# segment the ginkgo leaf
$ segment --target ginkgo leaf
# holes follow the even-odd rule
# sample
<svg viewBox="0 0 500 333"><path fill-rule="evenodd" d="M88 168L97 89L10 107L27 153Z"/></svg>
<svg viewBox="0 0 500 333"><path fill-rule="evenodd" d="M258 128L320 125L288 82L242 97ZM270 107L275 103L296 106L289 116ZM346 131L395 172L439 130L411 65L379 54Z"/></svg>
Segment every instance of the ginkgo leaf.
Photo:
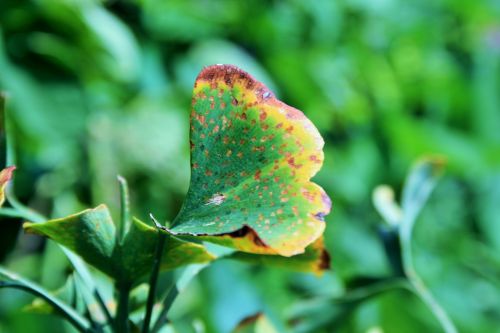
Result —
<svg viewBox="0 0 500 333"><path fill-rule="evenodd" d="M92 209L88 209L79 213L60 219L53 220L42 223L25 223L23 227L28 232L36 233L50 238L81 256L86 262L120 282L137 283L151 271L158 237L157 230L136 219L133 220L131 226L122 243L117 242L116 229L108 209L104 204ZM195 263L204 263L216 259L202 245L191 243L172 237L168 237L162 258L161 270L170 270L185 265Z"/></svg>
<svg viewBox="0 0 500 333"><path fill-rule="evenodd" d="M194 237L235 248L241 251L260 254L276 254L287 256L303 253L306 247L321 236L325 228L324 217L330 212L331 201L322 188L309 180L320 170L323 160L323 140L315 126L302 112L279 101L268 88L237 67L226 65L216 65L205 68L199 75L195 83L192 104L190 140L191 146L191 181L188 193L182 209L169 232L182 237Z"/></svg>
<svg viewBox="0 0 500 333"><path fill-rule="evenodd" d="M0 171L0 207L2 206L5 201L5 191L7 184L12 177L13 173L13 171L17 168L14 166L10 166Z"/></svg>

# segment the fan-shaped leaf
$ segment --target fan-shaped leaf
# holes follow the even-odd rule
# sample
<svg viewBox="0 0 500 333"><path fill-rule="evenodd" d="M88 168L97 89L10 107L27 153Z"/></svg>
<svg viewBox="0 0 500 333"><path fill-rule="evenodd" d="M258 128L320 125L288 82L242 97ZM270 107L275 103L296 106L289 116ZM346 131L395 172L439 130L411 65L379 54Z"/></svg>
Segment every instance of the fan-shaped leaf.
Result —
<svg viewBox="0 0 500 333"><path fill-rule="evenodd" d="M237 67L226 65L216 65L204 69L195 82L191 120L191 183L184 205L170 232L180 236L190 236L232 247L245 252L261 254L277 254L289 256L303 252L306 247L320 237L325 227L324 218L330 211L330 199L321 188L309 180L321 167L323 160L323 140L315 127L302 112L279 101L265 86Z"/></svg>

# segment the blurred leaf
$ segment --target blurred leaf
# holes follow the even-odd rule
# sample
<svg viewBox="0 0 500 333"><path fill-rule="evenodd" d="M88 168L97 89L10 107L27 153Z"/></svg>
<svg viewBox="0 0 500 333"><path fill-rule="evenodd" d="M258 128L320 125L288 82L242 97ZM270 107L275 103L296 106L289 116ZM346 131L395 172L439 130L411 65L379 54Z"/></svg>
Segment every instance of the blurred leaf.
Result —
<svg viewBox="0 0 500 333"><path fill-rule="evenodd" d="M64 285L51 293L53 296L70 305L81 314L88 310L92 314L93 318L98 318L100 322L104 323L106 319L99 313L99 309L97 303L88 303L88 301L85 297L83 290L79 289L79 283L75 275L71 274L67 279ZM146 284L141 284L133 289L130 294L130 302L129 306L131 312L141 309L144 307L147 298L148 288ZM43 314L50 314L55 312L53 307L42 298L35 298L31 303L24 308L24 310L31 312ZM106 304L114 304L114 299L110 298L105 300Z"/></svg>
<svg viewBox="0 0 500 333"><path fill-rule="evenodd" d="M450 333L456 333L457 329L445 310L435 298L416 271L413 261L412 246L412 234L415 222L422 208L430 195L442 173L445 163L442 158L434 157L428 157L416 163L410 172L403 189L402 200L403 219L399 230L404 271L415 292L422 300L433 314L445 332Z"/></svg>
<svg viewBox="0 0 500 333"><path fill-rule="evenodd" d="M264 314L260 313L253 316L243 319L238 325L232 333L278 333L278 331Z"/></svg>
<svg viewBox="0 0 500 333"><path fill-rule="evenodd" d="M34 295L42 298L58 311L57 312L65 317L69 321L81 332L86 332L90 329L90 325L87 319L78 314L75 310L57 298L53 296L46 290L34 283L20 277L13 273L8 271L0 266L0 289L5 288L11 288L23 290Z"/></svg>
<svg viewBox="0 0 500 333"><path fill-rule="evenodd" d="M179 60L179 64L176 67L178 74L178 80L184 89L188 90L192 89L192 78L196 76L201 68L209 64L222 63L235 65L252 74L258 81L262 82L272 91L278 96L280 95L277 85L266 70L248 51L236 44L226 40L218 39L210 39L197 42L190 50L188 55Z"/></svg>
<svg viewBox="0 0 500 333"><path fill-rule="evenodd" d="M378 298L383 295L396 290L407 290L409 287L407 282L401 279L383 279L374 283L349 290L339 296L326 298L322 297L306 300L302 300L292 305L289 311L289 319L293 326L294 332L316 332L326 326L327 332L336 331L344 324L349 326L348 316L359 307L370 300Z"/></svg>
<svg viewBox="0 0 500 333"><path fill-rule="evenodd" d="M400 208L394 199L394 191L389 186L381 185L373 190L372 200L375 207L379 213L389 225L396 226L401 222L402 213Z"/></svg>
<svg viewBox="0 0 500 333"><path fill-rule="evenodd" d="M330 268L330 256L324 246L322 236L313 243L307 246L304 253L295 255L290 257L285 257L277 255L260 255L251 253L239 252L235 252L229 255L225 258L238 260L258 265L283 268L294 271L313 273L320 275Z"/></svg>
<svg viewBox="0 0 500 333"><path fill-rule="evenodd" d="M189 236L235 248L245 252L261 254L277 254L288 256L301 253L323 233L325 227L324 218L330 211L330 200L322 188L309 180L321 167L323 156L323 140L312 123L299 111L277 100L265 86L237 67L226 65L204 68L196 80L191 119L191 155L192 177L189 191L183 207L169 232L179 236Z"/></svg>
<svg viewBox="0 0 500 333"><path fill-rule="evenodd" d="M24 228L27 232L33 232L50 238L78 254L86 261L98 269L120 282L138 283L152 268L154 252L158 239L157 230L136 219L132 223L131 228L121 245L117 243L115 227L106 206L102 205L94 209L89 209L74 215L64 218L41 223L25 223ZM206 251L201 245L186 242L172 237L168 237L161 266L162 270L169 270L192 263L202 263L212 260L213 256Z"/></svg>
<svg viewBox="0 0 500 333"><path fill-rule="evenodd" d="M81 295L77 293L74 279L74 275L70 275L63 286L56 290L50 293L55 297L66 303L71 305L73 308L80 312L84 309L84 305L82 302ZM44 299L40 298L37 298L32 301L33 302L24 308L27 311L38 313L45 314L55 313L55 309L48 303Z"/></svg>
<svg viewBox="0 0 500 333"><path fill-rule="evenodd" d="M429 157L417 162L410 172L405 184L402 195L401 206L403 213L404 223L412 225L430 195L443 171L445 164L445 159L438 157ZM403 224L403 228L407 227L412 228Z"/></svg>

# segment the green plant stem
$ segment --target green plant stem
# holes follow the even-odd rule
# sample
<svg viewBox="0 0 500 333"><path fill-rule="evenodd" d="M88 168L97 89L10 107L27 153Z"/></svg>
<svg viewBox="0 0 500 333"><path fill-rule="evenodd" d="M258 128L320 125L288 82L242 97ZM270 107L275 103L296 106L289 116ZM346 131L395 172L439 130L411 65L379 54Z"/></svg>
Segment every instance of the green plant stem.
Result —
<svg viewBox="0 0 500 333"><path fill-rule="evenodd" d="M158 242L156 247L156 251L153 263L152 271L150 276L148 297L146 306L146 310L142 328L142 333L148 333L149 331L152 314L155 301L155 297L157 285L158 278L160 270L161 262L165 246L166 240L166 235L163 233L158 231ZM161 226L151 214L151 218L155 224L158 229Z"/></svg>
<svg viewBox="0 0 500 333"><path fill-rule="evenodd" d="M167 321L167 315L172 305L176 298L188 285L197 274L203 269L209 265L207 264L200 264L196 265L191 265L185 268L181 275L176 279L172 286L168 291L165 296L161 298L162 309L160 313L157 317L156 321L151 332L155 333L159 331L165 321Z"/></svg>
<svg viewBox="0 0 500 333"><path fill-rule="evenodd" d="M428 307L442 326L444 332L449 333L458 333L456 328L444 309L441 306L434 297L416 271L413 261L411 246L411 235L413 223L403 223L400 230L400 239L403 256L403 265L405 273L416 294Z"/></svg>
<svg viewBox="0 0 500 333"><path fill-rule="evenodd" d="M408 290L412 291L411 287L405 279L401 278L396 278L394 279L388 279L363 287L359 287L347 292L343 295L337 298L334 298L334 302L338 304L345 303L356 303L364 301L377 296L386 292L396 290Z"/></svg>
<svg viewBox="0 0 500 333"><path fill-rule="evenodd" d="M176 284L174 283L164 298L162 302L162 309L151 331L151 333L155 333L159 331L162 326L167 320L167 315L169 310L179 293L179 289L178 289Z"/></svg>
<svg viewBox="0 0 500 333"><path fill-rule="evenodd" d="M116 291L117 289L119 295L118 298L118 303L116 315L115 320L115 333L129 333L130 329L129 324L129 297L131 289L131 285L127 283L123 283L116 286Z"/></svg>
<svg viewBox="0 0 500 333"><path fill-rule="evenodd" d="M0 288L12 288L22 290L44 299L49 304L60 314L66 319L80 332L92 332L91 326L88 320L83 317L72 308L53 296L46 290L34 283L17 276L17 275L2 268L0 268L0 275L8 279L9 280L0 282Z"/></svg>

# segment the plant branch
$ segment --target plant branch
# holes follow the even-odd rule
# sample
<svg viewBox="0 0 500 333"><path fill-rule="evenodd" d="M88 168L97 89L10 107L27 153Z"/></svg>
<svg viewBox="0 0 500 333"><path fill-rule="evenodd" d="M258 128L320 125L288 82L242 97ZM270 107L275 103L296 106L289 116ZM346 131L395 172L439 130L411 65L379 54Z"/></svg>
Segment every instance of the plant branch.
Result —
<svg viewBox="0 0 500 333"><path fill-rule="evenodd" d="M185 268L180 276L168 291L164 297L162 297L162 309L160 313L157 317L156 321L151 332L155 333L159 331L165 321L167 321L167 315L172 305L176 298L187 286L194 277L204 268L208 266L207 264L200 264L196 265L191 265Z"/></svg>
<svg viewBox="0 0 500 333"><path fill-rule="evenodd" d="M123 284L123 283L116 286L116 290L118 291L118 305L115 320L115 329L116 333L129 333L130 329L129 322L129 297L131 289L131 285L127 283Z"/></svg>
<svg viewBox="0 0 500 333"><path fill-rule="evenodd" d="M153 310L157 285L157 282L160 270L161 262L165 246L166 239L166 235L163 233L158 231L158 239L152 270L150 277L148 297L146 307L146 311L143 323L142 333L148 333L150 328L150 324ZM160 230L161 226L151 213L150 216L156 227Z"/></svg>
<svg viewBox="0 0 500 333"><path fill-rule="evenodd" d="M403 264L405 273L414 290L414 291L429 308L439 322L446 333L457 333L457 330L453 323L446 312L436 300L423 281L417 273L413 263L411 247L411 230L402 231L407 228L402 228L401 237L401 244L403 255Z"/></svg>
<svg viewBox="0 0 500 333"><path fill-rule="evenodd" d="M162 326L167 320L167 315L172 305L176 298L179 294L179 290L176 284L174 283L164 298L162 302L162 309L158 316L156 321L151 331L151 333L155 333L159 331Z"/></svg>

